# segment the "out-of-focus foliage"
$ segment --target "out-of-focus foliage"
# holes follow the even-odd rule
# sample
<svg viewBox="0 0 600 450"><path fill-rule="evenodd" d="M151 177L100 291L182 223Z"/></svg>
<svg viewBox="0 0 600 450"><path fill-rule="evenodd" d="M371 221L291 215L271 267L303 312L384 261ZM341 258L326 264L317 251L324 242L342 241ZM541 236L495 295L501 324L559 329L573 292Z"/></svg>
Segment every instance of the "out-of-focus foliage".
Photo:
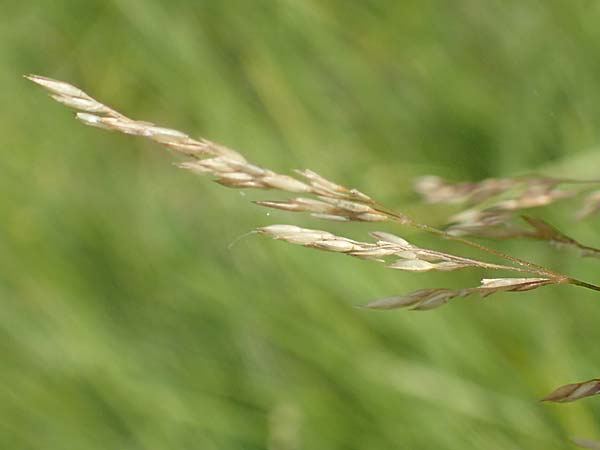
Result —
<svg viewBox="0 0 600 450"><path fill-rule="evenodd" d="M242 195L171 167L173 157L147 142L84 127L20 75L37 73L69 81L131 116L202 135L241 150L253 160L280 171L307 166L347 185L354 185L425 222L441 224L452 208L418 205L409 190L412 177L432 173L460 181L540 171L563 176L596 177L600 163L600 4L590 1L317 1L55 0L51 2L4 2L0 19L0 277L0 447L18 449L363 449L564 449L569 435L600 437L600 404L592 399L572 405L542 405L536 400L560 384L599 375L600 296L567 286L476 301L466 299L430 313L364 311L351 306L421 288L476 284L485 272L419 275L390 272L370 263L283 245L256 237L243 240L229 250L228 244L253 227L284 222L323 228L317 220L260 209L248 202L257 194ZM503 245L502 249L597 283L599 263L529 242ZM540 213L573 237L600 246L598 218L577 225L569 219L568 208L553 207ZM330 228L342 234L364 238L371 225L339 225ZM428 246L431 238L411 233L410 239Z"/></svg>

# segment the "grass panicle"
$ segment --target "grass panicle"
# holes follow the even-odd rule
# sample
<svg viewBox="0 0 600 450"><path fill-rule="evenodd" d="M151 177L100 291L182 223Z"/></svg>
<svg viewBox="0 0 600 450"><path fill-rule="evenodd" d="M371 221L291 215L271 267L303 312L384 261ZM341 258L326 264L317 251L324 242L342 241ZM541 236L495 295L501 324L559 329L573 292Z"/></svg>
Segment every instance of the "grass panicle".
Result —
<svg viewBox="0 0 600 450"><path fill-rule="evenodd" d="M53 99L76 110L76 117L86 125L147 138L187 158L176 166L197 174L212 176L220 184L231 188L273 190L300 195L285 200L257 201L258 205L285 211L306 213L321 219L346 222L393 222L464 244L505 260L508 264L497 264L459 256L432 249L420 248L393 234L375 231L370 234L375 242L362 242L335 235L327 231L303 228L291 225L272 225L256 229L257 233L292 244L383 263L389 268L412 272L447 271L471 268L509 271L530 276L526 277L484 278L479 286L458 289L442 288L427 288L403 295L384 298L368 303L364 308L379 309L410 308L414 310L427 310L439 307L454 299L476 294L483 297L502 292L522 292L549 285L568 284L598 291L600 287L568 276L531 262L511 256L463 237L469 235L508 239L522 237L548 241L556 245L574 246L587 255L600 256L600 250L581 244L542 220L520 214L523 210L550 204L563 199L573 197L599 182L533 176L527 177L484 180L478 183L450 183L436 177L424 177L417 182L415 187L428 203L449 203L466 204L468 208L453 218L451 227L445 231L413 220L402 213L390 210L359 190L342 186L310 170L296 170L293 175L281 174L251 163L239 152L205 139L195 139L177 130L161 127L149 122L133 120L98 101L73 85L37 75L28 75L28 79L50 91ZM551 402L570 402L600 393L600 379L561 386L542 400ZM600 190L587 195L578 215L581 219L600 212ZM514 225L511 221L521 215L528 227Z"/></svg>

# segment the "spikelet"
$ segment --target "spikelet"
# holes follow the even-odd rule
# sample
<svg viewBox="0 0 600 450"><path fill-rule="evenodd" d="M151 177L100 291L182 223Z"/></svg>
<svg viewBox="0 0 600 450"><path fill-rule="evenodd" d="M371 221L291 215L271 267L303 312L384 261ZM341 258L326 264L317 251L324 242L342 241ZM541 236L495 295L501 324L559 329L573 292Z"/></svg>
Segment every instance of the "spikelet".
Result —
<svg viewBox="0 0 600 450"><path fill-rule="evenodd" d="M587 439L579 438L572 438L571 441L576 445L581 448L583 448L595 450L600 450L600 442Z"/></svg>
<svg viewBox="0 0 600 450"><path fill-rule="evenodd" d="M571 402L596 395L600 394L600 379L593 379L584 382L569 384L560 387L555 390L542 399L542 401L563 403L567 402Z"/></svg>

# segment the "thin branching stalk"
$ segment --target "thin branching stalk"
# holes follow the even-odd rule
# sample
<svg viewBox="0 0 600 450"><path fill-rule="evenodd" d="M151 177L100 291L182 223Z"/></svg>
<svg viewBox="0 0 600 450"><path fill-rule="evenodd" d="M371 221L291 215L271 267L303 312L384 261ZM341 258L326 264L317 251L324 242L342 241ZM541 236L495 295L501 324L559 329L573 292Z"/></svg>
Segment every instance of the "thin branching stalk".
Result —
<svg viewBox="0 0 600 450"><path fill-rule="evenodd" d="M401 224L409 226L419 230L437 235L449 240L455 241L470 246L479 250L502 258L526 268L527 269L521 269L514 267L510 270L525 272L545 276L550 276L556 278L570 279L569 278L534 263L512 256L470 240L449 233L429 225L416 222L402 215L393 212L380 205L376 205L375 209L381 213L388 214L390 218Z"/></svg>

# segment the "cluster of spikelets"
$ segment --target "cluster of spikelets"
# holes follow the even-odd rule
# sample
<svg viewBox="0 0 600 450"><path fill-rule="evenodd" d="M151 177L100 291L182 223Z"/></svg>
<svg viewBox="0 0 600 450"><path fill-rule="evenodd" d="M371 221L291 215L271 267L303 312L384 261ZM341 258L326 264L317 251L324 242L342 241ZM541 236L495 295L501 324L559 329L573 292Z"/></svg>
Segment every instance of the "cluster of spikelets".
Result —
<svg viewBox="0 0 600 450"><path fill-rule="evenodd" d="M359 190L348 188L333 182L310 170L299 170L292 176L278 173L251 163L237 151L204 139L195 139L182 132L131 119L96 100L81 90L67 83L34 75L26 77L50 91L55 100L77 110L77 118L87 125L147 138L188 158L177 166L195 173L211 175L220 184L233 188L251 188L282 191L301 196L284 200L255 202L263 206L291 212L304 212L321 219L348 222L394 222L454 240L507 260L510 265L496 264L418 247L393 234L372 231L373 242L362 242L335 235L326 231L308 229L290 225L273 225L257 229L256 232L289 243L383 263L389 268L413 272L436 271L450 271L475 267L493 270L505 270L529 275L529 277L483 279L480 286L459 289L437 288L422 289L408 294L375 300L364 307L375 309L411 308L417 310L427 310L439 307L453 299L475 294L485 297L495 293L527 291L548 285L569 284L595 290L600 287L560 274L531 262L510 256L462 237L467 234L502 238L523 236L574 246L589 254L600 255L598 250L582 245L541 220L525 217L530 229L521 229L509 224L516 211L546 204L578 194L575 190L562 190L557 187L576 181L536 177L509 179L492 179L477 183L450 184L436 177L426 177L417 184L417 190L430 202L468 203L469 208L451 221L455 223L446 232L417 222L403 214L389 210ZM556 402L568 402L600 393L600 379L560 387L543 400ZM579 215L587 216L600 211L600 191L587 196Z"/></svg>
<svg viewBox="0 0 600 450"><path fill-rule="evenodd" d="M510 266L503 266L457 256L433 250L420 248L393 234L382 232L371 232L371 236L377 240L373 243L361 242L338 236L326 231L307 229L291 225L273 225L260 228L257 231L278 240L311 248L344 254L360 258L386 263L386 258L394 258L387 264L388 268L413 272L422 272L434 270L443 271L450 271L473 267L480 267L511 270ZM436 308L455 298L476 294L485 297L494 293L506 291L526 291L548 284L553 284L554 280L547 278L494 278L496 279L482 279L481 286L456 290L444 288L424 289L402 296L396 296L380 299L365 305L365 307L375 309L393 309L403 307L410 307L415 310L426 310Z"/></svg>
<svg viewBox="0 0 600 450"><path fill-rule="evenodd" d="M557 246L569 246L580 249L582 256L600 257L600 250L583 244L568 236L544 221L521 214L523 210L552 204L558 201L583 196L582 203L575 215L580 220L594 215L600 212L600 192L597 188L600 180L581 180L535 176L497 179L491 178L476 182L468 182L452 183L435 176L425 176L415 182L415 190L429 203L465 204L467 208L448 219L447 233L459 236L474 236L498 239L529 238L548 242Z"/></svg>

